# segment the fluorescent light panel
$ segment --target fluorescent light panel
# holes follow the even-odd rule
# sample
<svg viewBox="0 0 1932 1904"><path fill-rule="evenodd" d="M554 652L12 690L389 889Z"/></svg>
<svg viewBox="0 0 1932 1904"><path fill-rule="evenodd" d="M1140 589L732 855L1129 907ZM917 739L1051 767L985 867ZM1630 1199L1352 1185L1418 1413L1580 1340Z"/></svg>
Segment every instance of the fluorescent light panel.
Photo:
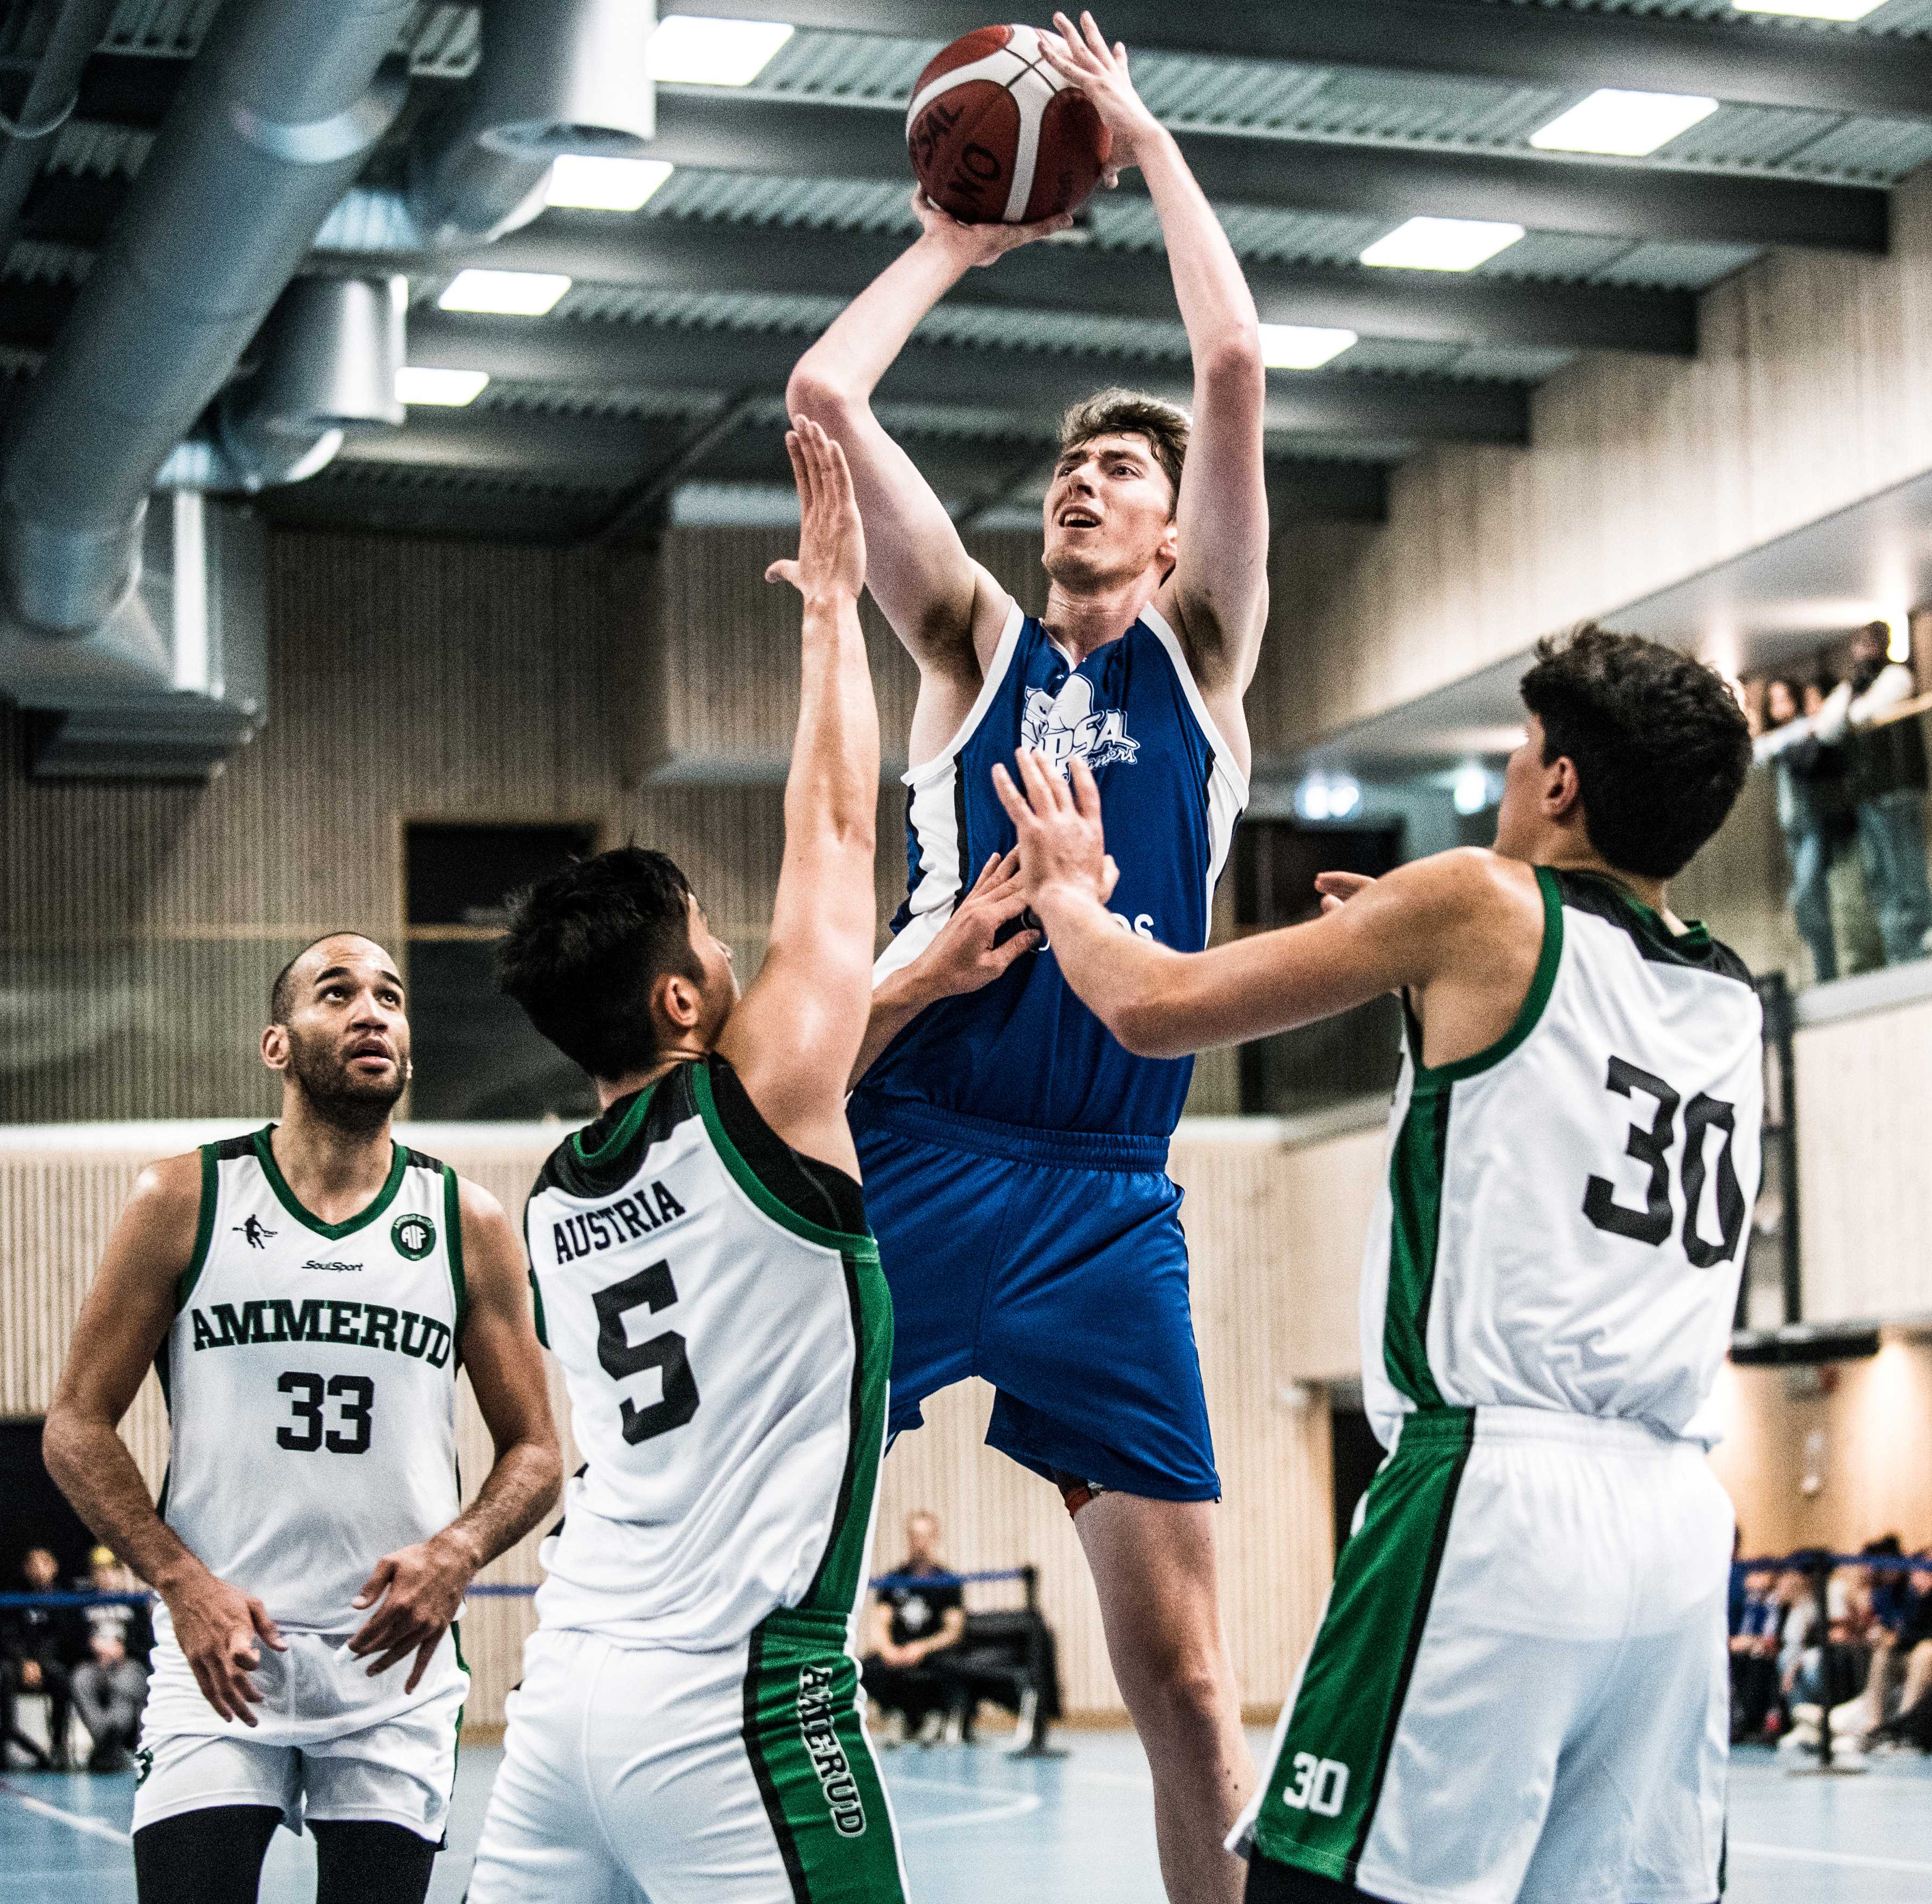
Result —
<svg viewBox="0 0 1932 1904"><path fill-rule="evenodd" d="M571 287L572 277L560 274L522 272L471 268L460 271L440 296L439 307L447 310L535 316L547 313Z"/></svg>
<svg viewBox="0 0 1932 1904"><path fill-rule="evenodd" d="M1309 370L1326 364L1353 346L1359 339L1352 330L1262 322L1258 327L1263 364L1270 368Z"/></svg>
<svg viewBox="0 0 1932 1904"><path fill-rule="evenodd" d="M659 20L647 44L646 66L650 77L659 82L741 86L750 84L794 32L790 24L708 18L674 13Z"/></svg>
<svg viewBox="0 0 1932 1904"><path fill-rule="evenodd" d="M1885 3L1883 0L1732 0L1733 10L1810 18L1838 22L1858 21Z"/></svg>
<svg viewBox="0 0 1932 1904"><path fill-rule="evenodd" d="M1526 228L1514 223L1436 217L1413 217L1362 252L1359 262L1371 266L1461 271L1470 271L1523 238Z"/></svg>
<svg viewBox="0 0 1932 1904"><path fill-rule="evenodd" d="M670 162L565 154L554 162L547 193L547 203L552 207L572 207L624 212L634 211L643 205L670 176L674 169Z"/></svg>
<svg viewBox="0 0 1932 1904"><path fill-rule="evenodd" d="M1532 135L1529 143L1539 148L1635 157L1648 156L1716 111L1718 101L1711 97L1604 88L1597 91Z"/></svg>
<svg viewBox="0 0 1932 1904"><path fill-rule="evenodd" d="M406 365L397 370L395 388L397 399L406 405L459 407L471 403L490 381L488 373L475 370Z"/></svg>

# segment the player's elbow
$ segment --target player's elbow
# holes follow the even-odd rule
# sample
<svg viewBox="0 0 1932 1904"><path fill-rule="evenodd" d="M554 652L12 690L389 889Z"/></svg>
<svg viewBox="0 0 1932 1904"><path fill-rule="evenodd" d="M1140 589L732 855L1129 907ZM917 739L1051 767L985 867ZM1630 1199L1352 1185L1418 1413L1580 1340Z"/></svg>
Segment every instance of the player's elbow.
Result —
<svg viewBox="0 0 1932 1904"><path fill-rule="evenodd" d="M1178 1001L1167 995L1165 988L1155 987L1141 989L1119 1000L1104 1016L1111 1031L1124 1048L1135 1056L1153 1059L1174 1059L1189 1055L1193 1048L1188 1039Z"/></svg>
<svg viewBox="0 0 1932 1904"><path fill-rule="evenodd" d="M1196 372L1202 395L1222 401L1246 395L1258 401L1264 395L1266 385L1258 324L1250 318L1232 319L1216 327L1212 335L1203 340L1196 356Z"/></svg>
<svg viewBox="0 0 1932 1904"><path fill-rule="evenodd" d="M807 418L817 422L831 435L838 436L842 425L865 405L864 394L844 384L824 366L814 361L816 352L808 352L795 367L788 380L786 391L787 414L794 420Z"/></svg>

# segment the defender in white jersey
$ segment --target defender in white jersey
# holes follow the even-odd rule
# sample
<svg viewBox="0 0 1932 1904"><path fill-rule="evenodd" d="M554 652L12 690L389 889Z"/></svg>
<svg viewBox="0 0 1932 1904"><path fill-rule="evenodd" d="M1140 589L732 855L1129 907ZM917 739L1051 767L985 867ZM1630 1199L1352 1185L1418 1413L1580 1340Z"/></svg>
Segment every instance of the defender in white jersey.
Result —
<svg viewBox="0 0 1932 1904"><path fill-rule="evenodd" d="M1392 1453L1372 1484L1277 1735L1273 1769L1229 1841L1249 1855L1254 1904L1367 1898L1426 1904L1709 1904L1720 1891L1728 1710L1726 1600L1733 1518L1706 1465L1711 1389L1726 1348L1760 1159L1762 1015L1748 970L1702 928L1670 916L1664 886L1724 821L1750 761L1744 718L1718 676L1658 645L1588 628L1544 645L1522 684L1529 738L1510 761L1495 853L1445 853L1375 882L1324 875L1324 918L1190 958L1126 941L1106 919L1108 868L1090 781L1070 791L1031 757L1000 790L1019 828L1022 877L1071 982L1132 1048L1163 1054L1292 1027L1396 989L1406 1003L1405 1058L1362 1288L1364 1382L1371 1420Z"/></svg>
<svg viewBox="0 0 1932 1904"><path fill-rule="evenodd" d="M81 1513L161 1594L134 1822L142 1904L253 1899L274 1825L314 1828L322 1904L422 1897L452 1795L460 1717L468 1682L454 1622L473 1572L525 1532L554 1499L560 1467L515 1234L495 1201L442 1164L394 1141L389 1113L409 1078L409 1039L400 984L379 946L340 934L305 948L275 981L263 1055L284 1081L280 1123L154 1165L142 1176L89 1295L46 1432L49 1466ZM171 1456L158 1508L116 1430L149 1366L159 1374L170 1415ZM498 1458L476 1502L463 1510L456 1467L456 1376L466 1367Z"/></svg>
<svg viewBox="0 0 1932 1904"><path fill-rule="evenodd" d="M800 717L785 803L786 843L766 961L745 997L683 875L666 856L633 847L603 854L542 881L520 901L500 955L502 982L538 1028L592 1075L604 1112L552 1156L529 1200L525 1224L544 1338L562 1366L585 1468L569 1486L564 1524L542 1552L548 1573L469 1891L471 1904L596 1904L644 1895L656 1904L899 1904L904 1888L892 1818L864 1734L853 1641L869 1543L892 1346L892 1308L866 1217L843 1091L869 1012L879 730L856 605L865 574L864 543L844 457L821 430L805 423L787 438L802 497L800 556L771 571L806 600Z"/></svg>

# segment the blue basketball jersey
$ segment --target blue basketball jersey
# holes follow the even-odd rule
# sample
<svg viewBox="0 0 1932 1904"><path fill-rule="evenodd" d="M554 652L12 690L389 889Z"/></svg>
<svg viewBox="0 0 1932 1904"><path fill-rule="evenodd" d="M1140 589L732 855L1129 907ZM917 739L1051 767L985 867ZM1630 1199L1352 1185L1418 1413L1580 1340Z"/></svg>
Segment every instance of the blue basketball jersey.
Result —
<svg viewBox="0 0 1932 1904"><path fill-rule="evenodd" d="M1174 631L1150 607L1125 633L1073 667L1039 622L1013 607L972 711L942 754L908 772L908 897L891 925L896 940L878 961L874 982L908 964L932 942L991 853L1010 851L1017 838L990 778L995 763L1012 768L1020 746L1042 750L1065 772L1076 755L1085 760L1100 785L1109 848L1121 870L1109 907L1120 928L1185 952L1202 949L1210 932L1212 895L1247 795L1246 780L1209 716ZM1189 1087L1192 1060L1154 1060L1129 1054L1064 983L1049 946L1025 956L982 991L932 1005L901 1033L865 1077L864 1093L1006 1124L1042 1129L1166 1137L1178 1120Z"/></svg>

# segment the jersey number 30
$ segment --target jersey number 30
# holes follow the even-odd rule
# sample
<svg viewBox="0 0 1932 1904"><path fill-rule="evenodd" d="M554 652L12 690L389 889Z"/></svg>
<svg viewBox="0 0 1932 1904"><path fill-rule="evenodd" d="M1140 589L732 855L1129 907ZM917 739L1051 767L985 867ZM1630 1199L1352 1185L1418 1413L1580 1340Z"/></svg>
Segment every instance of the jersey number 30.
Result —
<svg viewBox="0 0 1932 1904"><path fill-rule="evenodd" d="M1706 1269L1732 1258L1740 1237L1747 1213L1732 1157L1734 1105L1700 1093L1684 1108L1684 1145L1679 1173L1684 1208L1682 1226L1682 1245L1692 1265ZM1666 1243L1677 1223L1672 1198L1670 1156L1682 1095L1664 1080L1618 1057L1609 1061L1606 1087L1612 1093L1634 1099L1638 1092L1654 1101L1656 1108L1650 1123L1630 1126L1625 1154L1648 1166L1651 1174L1643 1208L1630 1208L1616 1201L1616 1186L1594 1174L1588 1180L1582 1213L1599 1230L1655 1246ZM1706 1152L1708 1133L1714 1128L1724 1134L1717 1159L1715 1204L1721 1234L1714 1243L1705 1239L1698 1228L1707 1172Z"/></svg>
<svg viewBox="0 0 1932 1904"><path fill-rule="evenodd" d="M620 1381L656 1368L662 1372L662 1399L641 1408L626 1398L621 1403L623 1437L628 1444L638 1444L682 1426L692 1420L700 1403L683 1335L668 1330L634 1345L628 1341L626 1319L628 1312L643 1306L654 1314L676 1302L676 1292L668 1262L661 1261L595 1294L593 1300L599 1323L598 1354L600 1366L613 1379Z"/></svg>

